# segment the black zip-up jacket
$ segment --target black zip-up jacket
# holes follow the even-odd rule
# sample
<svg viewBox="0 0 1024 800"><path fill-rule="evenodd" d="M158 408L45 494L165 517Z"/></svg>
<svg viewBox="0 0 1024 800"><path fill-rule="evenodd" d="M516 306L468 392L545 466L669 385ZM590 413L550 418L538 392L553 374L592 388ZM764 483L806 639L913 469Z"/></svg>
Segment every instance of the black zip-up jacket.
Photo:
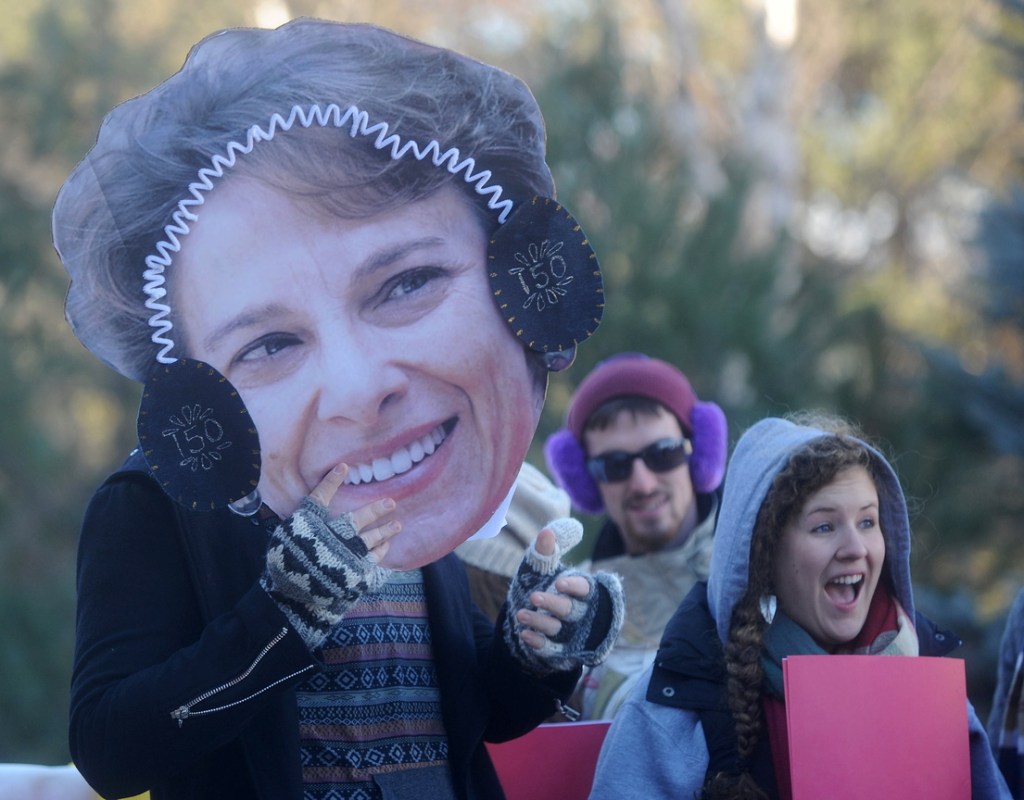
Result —
<svg viewBox="0 0 1024 800"><path fill-rule="evenodd" d="M79 545L77 630L70 713L70 748L74 762L93 787L104 797L122 797L150 790L153 800L188 798L289 800L302 797L295 687L317 664L279 608L258 584L268 543L265 526L227 511L190 512L174 503L154 482L137 450L97 491L86 512ZM579 672L559 673L541 680L526 675L505 646L500 631L471 602L463 566L453 554L423 568L427 609L454 785L460 799L485 800L504 797L483 743L516 738L549 717L574 688Z"/></svg>

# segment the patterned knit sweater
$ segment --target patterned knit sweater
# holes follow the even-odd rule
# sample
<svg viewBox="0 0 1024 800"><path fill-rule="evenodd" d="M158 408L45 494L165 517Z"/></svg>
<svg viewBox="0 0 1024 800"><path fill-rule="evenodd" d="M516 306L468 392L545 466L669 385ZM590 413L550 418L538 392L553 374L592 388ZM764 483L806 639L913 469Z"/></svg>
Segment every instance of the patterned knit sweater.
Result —
<svg viewBox="0 0 1024 800"><path fill-rule="evenodd" d="M317 655L324 665L298 687L301 753L305 800L376 800L383 797L381 785L414 788L419 796L435 798L454 797L448 766L448 742L441 715L440 700L425 606L421 571L395 572L387 583L377 591L363 597L332 632Z"/></svg>

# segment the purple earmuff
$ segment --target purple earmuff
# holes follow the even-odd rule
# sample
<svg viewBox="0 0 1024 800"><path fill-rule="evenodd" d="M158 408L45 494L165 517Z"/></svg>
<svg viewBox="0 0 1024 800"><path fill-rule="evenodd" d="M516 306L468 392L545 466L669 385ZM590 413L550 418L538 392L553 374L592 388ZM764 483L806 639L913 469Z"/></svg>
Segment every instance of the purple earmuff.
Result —
<svg viewBox="0 0 1024 800"><path fill-rule="evenodd" d="M548 437L543 448L549 470L554 476L557 484L567 492L574 507L591 514L600 514L604 508L603 501L596 483L588 472L586 464L586 455L582 446L568 429L564 428Z"/></svg>
<svg viewBox="0 0 1024 800"><path fill-rule="evenodd" d="M697 493L711 493L721 485L725 473L728 453L728 433L727 422L723 411L716 403L700 401L694 405L691 416L693 451L690 462L690 473L694 488Z"/></svg>

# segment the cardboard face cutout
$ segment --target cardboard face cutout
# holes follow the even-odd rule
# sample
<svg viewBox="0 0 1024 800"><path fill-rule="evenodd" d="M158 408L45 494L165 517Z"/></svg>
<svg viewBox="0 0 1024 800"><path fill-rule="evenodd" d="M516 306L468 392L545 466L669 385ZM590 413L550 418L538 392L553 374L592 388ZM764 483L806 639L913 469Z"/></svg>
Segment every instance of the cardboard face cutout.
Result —
<svg viewBox="0 0 1024 800"><path fill-rule="evenodd" d="M495 533L538 421L548 370L565 368L600 321L604 295L597 261L579 225L554 199L539 108L523 83L498 69L372 26L298 20L275 30L227 30L196 45L179 74L108 114L95 146L63 187L54 210L54 242L72 278L65 313L83 344L121 373L146 383L138 419L141 448L153 474L173 499L197 512L226 506L250 514L264 504L284 518L339 461L350 465L350 475L330 506L336 514L385 496L395 498L404 532L393 541L384 566L409 569L436 560L488 525Z"/></svg>

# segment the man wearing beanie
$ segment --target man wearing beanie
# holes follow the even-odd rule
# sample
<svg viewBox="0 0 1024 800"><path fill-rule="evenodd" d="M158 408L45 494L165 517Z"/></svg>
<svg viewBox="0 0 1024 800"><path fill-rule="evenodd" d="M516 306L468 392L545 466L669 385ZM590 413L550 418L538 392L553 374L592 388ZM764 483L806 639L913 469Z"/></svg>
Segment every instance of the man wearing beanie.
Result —
<svg viewBox="0 0 1024 800"><path fill-rule="evenodd" d="M636 353L624 353L603 361L582 380L570 403L566 427L549 437L544 447L548 465L558 484L566 490L575 508L587 513L607 515L586 568L616 572L621 578L626 600L626 618L619 638L606 663L584 674L578 698L585 719L611 719L641 673L654 659L664 627L693 583L707 578L718 498L727 458L727 426L723 411L714 403L699 401L685 375L667 362Z"/></svg>

